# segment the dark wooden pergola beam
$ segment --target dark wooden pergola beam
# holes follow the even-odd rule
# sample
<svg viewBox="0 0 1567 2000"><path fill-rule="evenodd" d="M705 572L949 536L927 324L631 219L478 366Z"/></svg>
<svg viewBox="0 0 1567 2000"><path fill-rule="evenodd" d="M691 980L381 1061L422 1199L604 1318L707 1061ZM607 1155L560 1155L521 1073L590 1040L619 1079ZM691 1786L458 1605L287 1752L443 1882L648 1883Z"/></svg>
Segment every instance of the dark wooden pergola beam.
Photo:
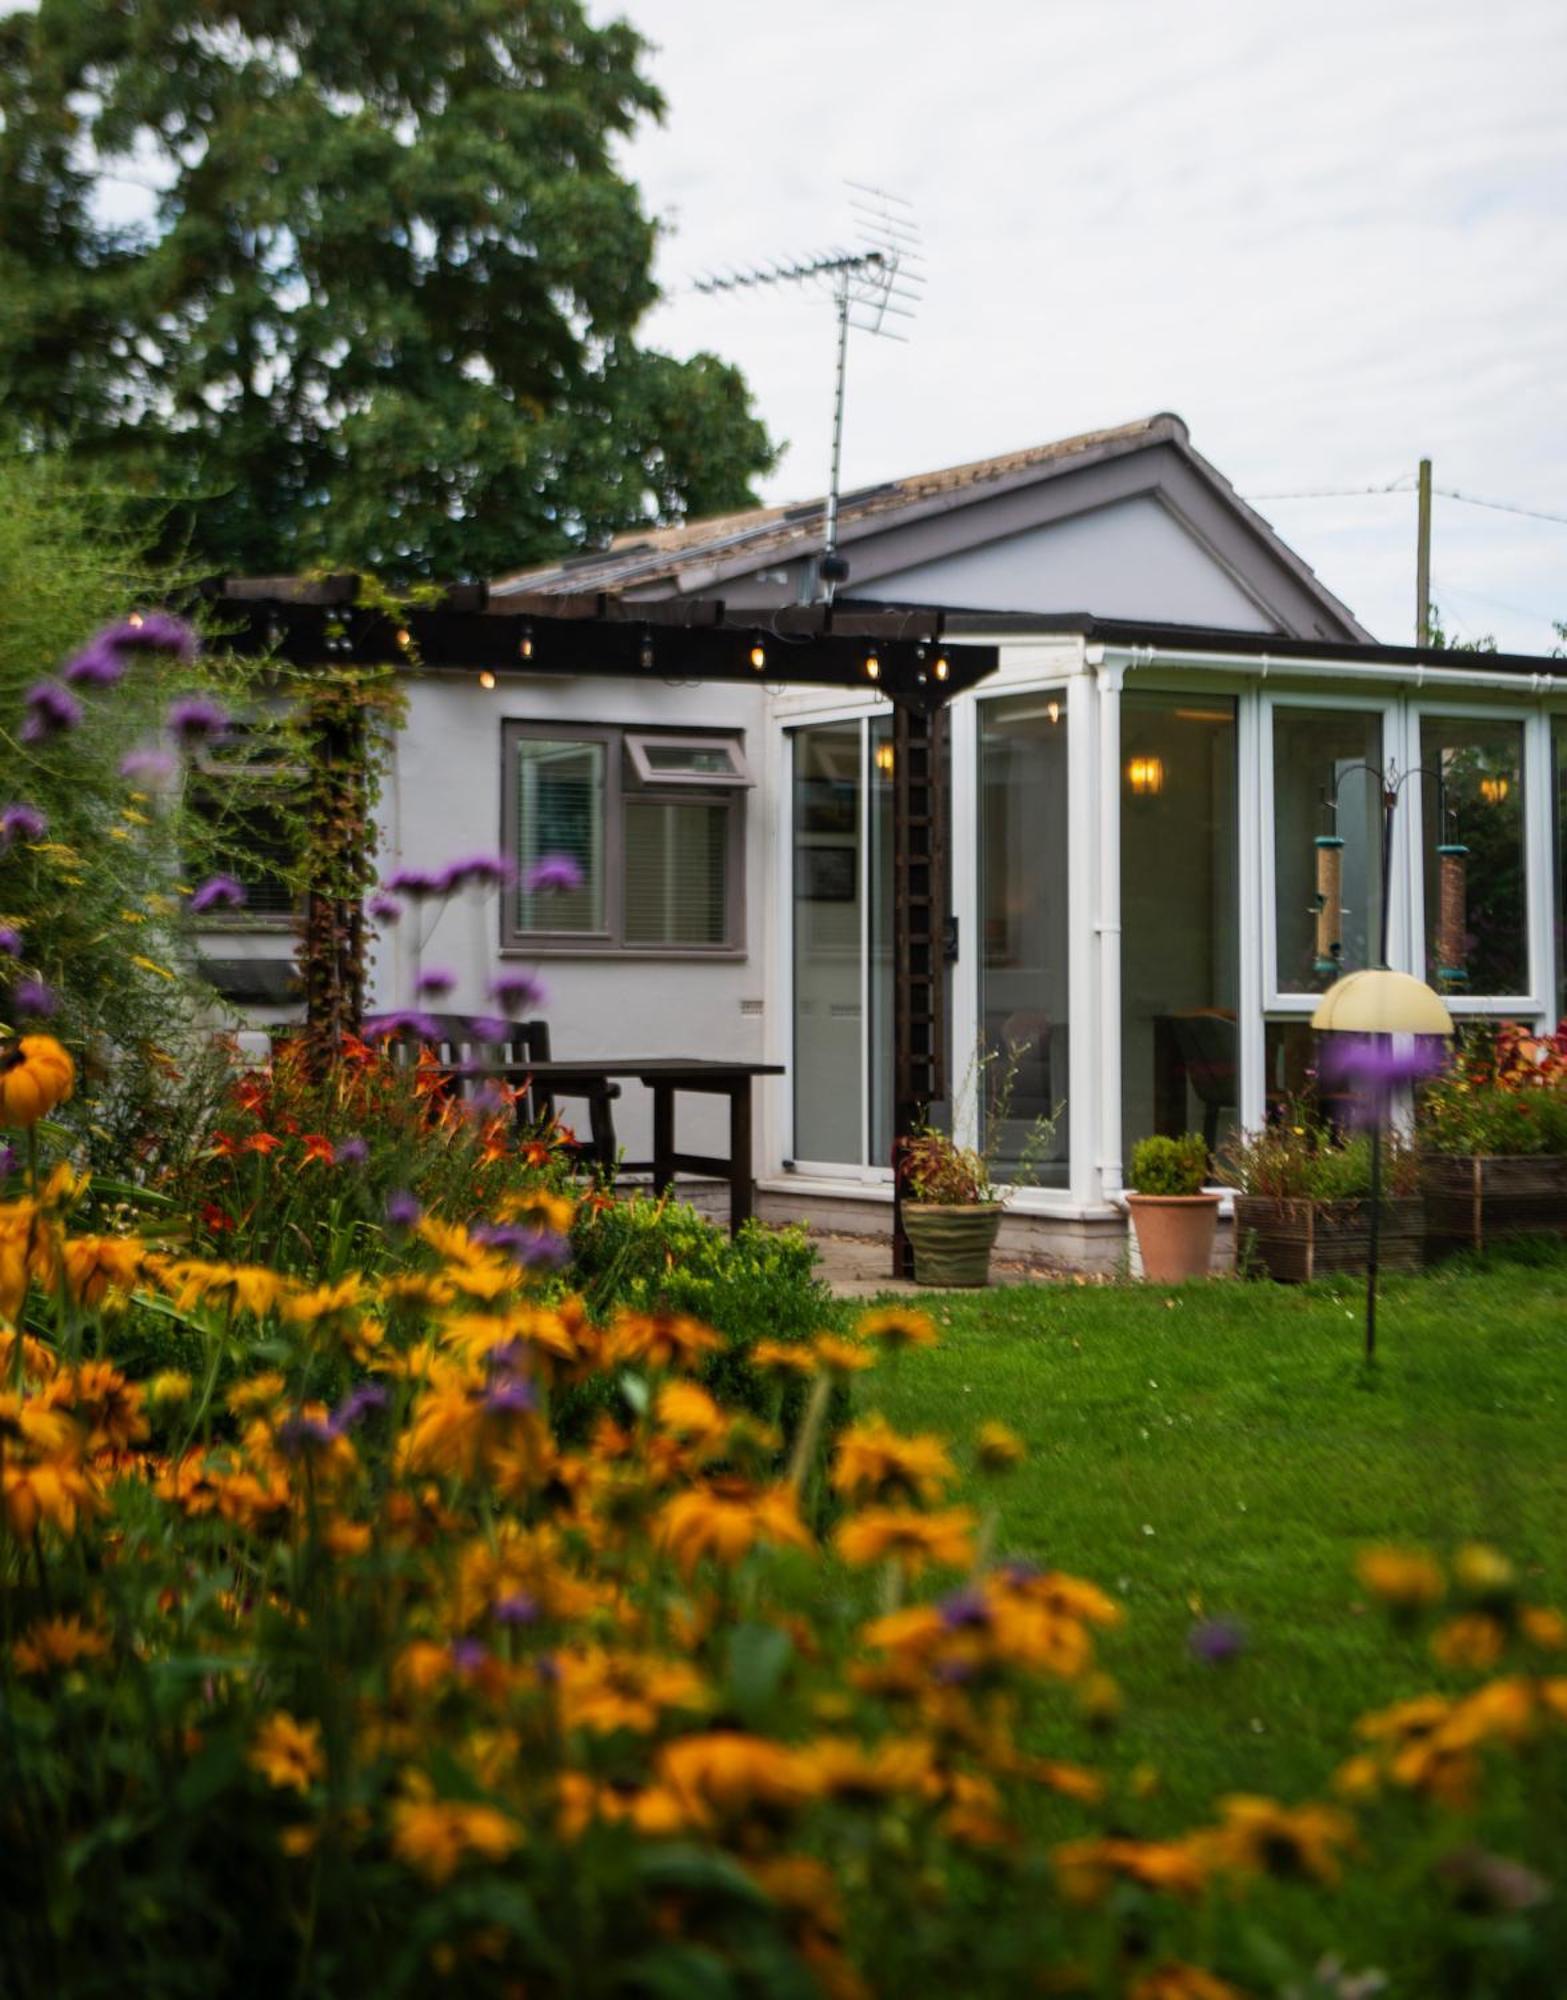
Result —
<svg viewBox="0 0 1567 2000"><path fill-rule="evenodd" d="M996 647L945 644L940 611L836 611L830 606L792 607L759 617L728 613L720 601L637 604L597 595L488 601L482 586L454 586L438 604L395 612L362 602L356 575L309 578L226 579L209 592L227 644L245 652L271 653L297 666L403 661L423 672L565 673L612 678L657 677L780 686L831 686L876 693L929 713L995 670ZM765 665L758 670L750 657L757 643L765 649Z"/></svg>

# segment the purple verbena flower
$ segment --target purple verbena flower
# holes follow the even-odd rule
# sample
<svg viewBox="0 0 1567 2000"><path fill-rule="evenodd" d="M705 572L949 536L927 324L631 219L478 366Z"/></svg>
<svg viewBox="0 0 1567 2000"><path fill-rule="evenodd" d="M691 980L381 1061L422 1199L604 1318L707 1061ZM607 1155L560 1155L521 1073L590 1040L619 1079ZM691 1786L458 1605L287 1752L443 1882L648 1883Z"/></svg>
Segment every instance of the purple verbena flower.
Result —
<svg viewBox="0 0 1567 2000"><path fill-rule="evenodd" d="M401 905L395 897L383 891L377 891L367 899L366 910L371 917L383 923L394 924L399 921L403 913Z"/></svg>
<svg viewBox="0 0 1567 2000"><path fill-rule="evenodd" d="M451 993L457 984L457 974L448 967L433 966L425 969L420 973L416 982L416 990L422 995L433 997L443 997Z"/></svg>
<svg viewBox="0 0 1567 2000"><path fill-rule="evenodd" d="M375 1383L361 1383L351 1390L340 1404L332 1419L333 1430L340 1435L355 1427L367 1414L385 1407L389 1399L385 1388Z"/></svg>
<svg viewBox="0 0 1567 2000"><path fill-rule="evenodd" d="M246 892L242 884L232 876L219 874L208 879L191 895L190 912L199 915L216 908L242 908L246 900Z"/></svg>
<svg viewBox="0 0 1567 2000"><path fill-rule="evenodd" d="M40 979L29 978L19 981L13 992L13 1006L16 1014L44 1018L54 1015L57 1009L57 999L52 989Z"/></svg>
<svg viewBox="0 0 1567 2000"><path fill-rule="evenodd" d="M339 1166L364 1164L370 1155L367 1141L362 1137L355 1135L340 1141L334 1148L334 1164Z"/></svg>
<svg viewBox="0 0 1567 2000"><path fill-rule="evenodd" d="M1396 1047L1389 1036L1339 1034L1326 1036L1320 1067L1325 1080L1362 1088L1385 1089L1422 1080L1440 1072L1446 1061L1446 1048L1439 1038L1414 1038L1411 1046Z"/></svg>
<svg viewBox="0 0 1567 2000"><path fill-rule="evenodd" d="M176 768L176 761L167 751L146 747L131 750L121 760L118 768L120 776L131 781L143 780L160 782L171 777Z"/></svg>
<svg viewBox="0 0 1567 2000"><path fill-rule="evenodd" d="M990 1611L982 1593L976 1589L966 1588L953 1593L939 1603L937 1608L943 1624L953 1630L987 1625L990 1621Z"/></svg>
<svg viewBox="0 0 1567 2000"><path fill-rule="evenodd" d="M61 670L61 679L74 685L109 686L119 681L126 672L127 662L108 640L107 635L100 634L69 660Z"/></svg>
<svg viewBox="0 0 1567 2000"><path fill-rule="evenodd" d="M185 749L221 738L230 727L230 718L220 705L208 697L197 695L179 698L170 704L165 717L167 726Z"/></svg>
<svg viewBox="0 0 1567 2000"><path fill-rule="evenodd" d="M385 881L384 887L387 891L415 901L440 893L438 878L427 872L414 869L403 869L397 871Z"/></svg>
<svg viewBox="0 0 1567 2000"><path fill-rule="evenodd" d="M519 969L503 970L492 982L489 989L491 997L508 1013L519 1013L528 1009L541 1007L545 998L545 990L541 982L531 973Z"/></svg>
<svg viewBox="0 0 1567 2000"><path fill-rule="evenodd" d="M388 1225L395 1229L411 1229L417 1225L422 1215L422 1209L416 1197L409 1190L399 1189L389 1194L385 1206L385 1217Z"/></svg>
<svg viewBox="0 0 1567 2000"><path fill-rule="evenodd" d="M479 1016L472 1021L473 1031L481 1042L499 1044L507 1042L513 1032L511 1022L501 1017L491 1016Z"/></svg>
<svg viewBox="0 0 1567 2000"><path fill-rule="evenodd" d="M2 1181L15 1171L19 1163L19 1157L14 1147L9 1144L0 1145L0 1181Z"/></svg>
<svg viewBox="0 0 1567 2000"><path fill-rule="evenodd" d="M584 874L580 864L571 856L561 854L544 857L528 869L523 878L523 890L529 894L575 891L583 886Z"/></svg>
<svg viewBox="0 0 1567 2000"><path fill-rule="evenodd" d="M0 808L0 844L16 838L33 841L42 839L47 831L47 819L39 809L24 803L11 803Z"/></svg>
<svg viewBox="0 0 1567 2000"><path fill-rule="evenodd" d="M0 925L0 956L18 958L22 955L24 941L21 932L13 926Z"/></svg>
<svg viewBox="0 0 1567 2000"><path fill-rule="evenodd" d="M534 1596L526 1592L517 1592L498 1598L494 1606L494 1614L497 1621L505 1625L525 1625L535 1623L539 1616L539 1604Z"/></svg>
<svg viewBox="0 0 1567 2000"><path fill-rule="evenodd" d="M475 1671L484 1665L489 1656L487 1648L479 1640L469 1637L460 1637L452 1642L450 1651L454 1663L461 1671Z"/></svg>
<svg viewBox="0 0 1567 2000"><path fill-rule="evenodd" d="M1244 1626L1232 1619L1215 1618L1202 1621L1193 1626L1188 1636L1188 1648L1194 1659L1213 1666L1226 1665L1241 1655L1247 1649L1247 1636Z"/></svg>
<svg viewBox="0 0 1567 2000"><path fill-rule="evenodd" d="M365 1039L370 1042L392 1039L405 1036L429 1042L438 1041L440 1032L437 1024L426 1012L405 1009L392 1011L366 1019L364 1030Z"/></svg>
<svg viewBox="0 0 1567 2000"><path fill-rule="evenodd" d="M438 893L448 894L458 892L470 886L488 889L504 887L516 879L515 865L506 856L483 854L463 858L450 864L434 877Z"/></svg>
<svg viewBox="0 0 1567 2000"><path fill-rule="evenodd" d="M43 741L77 726L82 719L83 712L80 704L66 688L57 682L41 681L28 690L25 700L27 713L20 732L21 740L31 743Z"/></svg>
<svg viewBox="0 0 1567 2000"><path fill-rule="evenodd" d="M98 635L97 643L103 643L118 651L157 651L169 653L188 663L196 657L200 645L196 633L186 622L170 614L154 611L146 613L133 613L128 619Z"/></svg>
<svg viewBox="0 0 1567 2000"><path fill-rule="evenodd" d="M483 1404L487 1413L497 1415L526 1414L537 1408L537 1392L533 1385L523 1378L513 1375L501 1375L494 1379L484 1396Z"/></svg>
<svg viewBox="0 0 1567 2000"><path fill-rule="evenodd" d="M299 1412L285 1419L277 1428L276 1439L279 1449L289 1456L301 1456L311 1447L323 1447L333 1442L336 1436L336 1429L331 1419L316 1415L309 1415Z"/></svg>

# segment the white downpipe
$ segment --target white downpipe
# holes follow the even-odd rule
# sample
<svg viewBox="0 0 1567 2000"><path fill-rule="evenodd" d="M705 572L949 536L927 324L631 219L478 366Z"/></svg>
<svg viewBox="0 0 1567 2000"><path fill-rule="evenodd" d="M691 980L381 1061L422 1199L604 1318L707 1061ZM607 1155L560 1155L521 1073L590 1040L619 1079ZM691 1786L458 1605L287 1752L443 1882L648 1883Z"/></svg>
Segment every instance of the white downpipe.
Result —
<svg viewBox="0 0 1567 2000"><path fill-rule="evenodd" d="M1125 647L1106 644L1100 650L1103 661L1129 670L1162 664L1268 678L1302 676L1402 684L1418 688L1483 688L1509 692L1521 698L1567 697L1567 677L1544 673L1519 674L1493 670L1386 664L1374 665L1313 658L1270 656L1265 650L1253 655L1224 655L1150 645Z"/></svg>
<svg viewBox="0 0 1567 2000"><path fill-rule="evenodd" d="M1120 786L1120 696L1124 669L1120 664L1100 663L1095 665L1098 699L1099 802L1097 911L1094 925L1097 947L1099 1099L1098 1198L1112 1203L1124 1184L1121 1151L1122 1105L1122 1072Z"/></svg>

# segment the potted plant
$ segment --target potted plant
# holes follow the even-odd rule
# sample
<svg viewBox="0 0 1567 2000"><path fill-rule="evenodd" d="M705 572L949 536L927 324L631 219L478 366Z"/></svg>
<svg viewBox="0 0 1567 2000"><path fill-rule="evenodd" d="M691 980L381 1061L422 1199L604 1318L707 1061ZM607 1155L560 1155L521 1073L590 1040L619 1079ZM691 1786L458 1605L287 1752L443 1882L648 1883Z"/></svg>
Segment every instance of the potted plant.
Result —
<svg viewBox="0 0 1567 2000"><path fill-rule="evenodd" d="M1173 1283L1207 1274L1210 1269L1220 1195L1204 1191L1209 1169L1208 1147L1200 1134L1188 1133L1178 1138L1154 1136L1141 1140L1132 1151L1131 1191L1125 1196L1136 1232L1145 1277L1157 1283Z"/></svg>
<svg viewBox="0 0 1567 2000"><path fill-rule="evenodd" d="M1004 1208L991 1183L989 1160L979 1151L958 1146L948 1135L926 1125L906 1140L902 1149L900 1170L903 1184L902 1219L913 1253L916 1282L933 1286L982 1286L988 1283L990 1258Z"/></svg>
<svg viewBox="0 0 1567 2000"><path fill-rule="evenodd" d="M902 1142L898 1154L902 1220L912 1249L916 1282L934 1286L983 1286L988 1282L990 1260L1005 1203L996 1183L996 1169L1009 1122L1022 1051L1016 1048L978 1052L962 1095L983 1093L982 1129L985 1141L980 1149L963 1147L927 1122ZM1017 1158L1007 1163L1008 1186L1032 1185L1055 1132L1056 1116L1041 1115L1029 1122Z"/></svg>
<svg viewBox="0 0 1567 2000"><path fill-rule="evenodd" d="M1421 1093L1417 1110L1429 1253L1436 1256L1458 1250L1481 1250L1510 1235L1567 1233L1567 1022L1549 1036L1537 1036L1517 1023L1469 1024L1447 1073Z"/></svg>
<svg viewBox="0 0 1567 2000"><path fill-rule="evenodd" d="M1288 1103L1280 1118L1259 1132L1239 1134L1224 1147L1219 1162L1221 1177L1237 1189L1234 1204L1237 1252L1274 1280L1300 1283L1329 1272L1364 1271L1369 1250L1371 1142L1364 1132L1341 1138L1313 1110ZM1379 1263L1385 1268L1416 1269L1423 1260L1425 1228L1418 1155L1394 1133L1383 1140Z"/></svg>

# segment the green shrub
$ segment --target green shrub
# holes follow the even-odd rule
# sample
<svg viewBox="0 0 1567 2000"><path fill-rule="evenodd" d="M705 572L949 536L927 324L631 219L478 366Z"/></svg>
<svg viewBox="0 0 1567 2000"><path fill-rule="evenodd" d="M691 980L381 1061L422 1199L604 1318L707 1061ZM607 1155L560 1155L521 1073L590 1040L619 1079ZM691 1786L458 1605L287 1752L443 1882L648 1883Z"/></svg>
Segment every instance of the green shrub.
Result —
<svg viewBox="0 0 1567 2000"><path fill-rule="evenodd" d="M1361 1132L1345 1138L1298 1106L1290 1106L1280 1120L1256 1132L1237 1134L1226 1144L1217 1163L1221 1178L1244 1194L1274 1201L1341 1201L1368 1197L1371 1183L1371 1149L1369 1136ZM1419 1164L1417 1151L1396 1132L1385 1133L1383 1142L1382 1187L1387 1195L1408 1195L1419 1191Z"/></svg>
<svg viewBox="0 0 1567 2000"><path fill-rule="evenodd" d="M1133 1150L1130 1180L1133 1191L1140 1194L1159 1196L1190 1196L1201 1192L1208 1177L1209 1157L1207 1146L1200 1134L1188 1133L1179 1138L1157 1135L1142 1139Z"/></svg>

